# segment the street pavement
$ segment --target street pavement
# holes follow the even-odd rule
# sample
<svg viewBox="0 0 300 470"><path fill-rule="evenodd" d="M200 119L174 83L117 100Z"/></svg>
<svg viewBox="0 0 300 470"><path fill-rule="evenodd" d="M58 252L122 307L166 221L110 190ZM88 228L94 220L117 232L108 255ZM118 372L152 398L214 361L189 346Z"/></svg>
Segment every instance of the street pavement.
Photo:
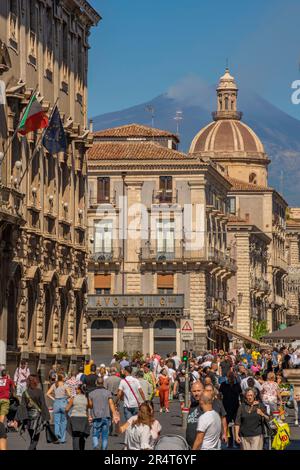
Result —
<svg viewBox="0 0 300 470"><path fill-rule="evenodd" d="M162 435L173 434L184 436L184 432L181 425L181 415L179 403L177 400L170 403L170 413L159 413L159 407L158 398L155 398L155 409L156 415L162 426ZM8 450L26 450L29 444L28 435L26 431L21 437L18 432L8 432ZM53 450L57 451L62 450L72 450L72 439L70 435L67 435L67 443L58 445L48 444L45 439L45 433L43 432L38 446L38 450ZM293 421L289 415L287 420L291 428L291 444L288 448L288 450L300 450L300 427L296 427L292 424ZM124 435L118 436L110 436L108 450L123 450ZM91 450L92 448L91 435L86 442L86 450Z"/></svg>

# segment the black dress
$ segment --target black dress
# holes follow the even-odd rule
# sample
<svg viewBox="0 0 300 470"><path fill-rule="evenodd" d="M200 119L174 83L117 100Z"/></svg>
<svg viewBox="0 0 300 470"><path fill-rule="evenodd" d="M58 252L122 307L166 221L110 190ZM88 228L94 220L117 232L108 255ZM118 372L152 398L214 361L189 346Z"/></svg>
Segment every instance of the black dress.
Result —
<svg viewBox="0 0 300 470"><path fill-rule="evenodd" d="M45 427L46 422L50 421L50 415L45 400L44 394L42 390L38 388L33 389L29 388L23 393L21 403L17 411L15 419L22 423L21 432L24 428L28 430L31 440L30 445L28 450L36 450L37 444L39 439L40 433Z"/></svg>

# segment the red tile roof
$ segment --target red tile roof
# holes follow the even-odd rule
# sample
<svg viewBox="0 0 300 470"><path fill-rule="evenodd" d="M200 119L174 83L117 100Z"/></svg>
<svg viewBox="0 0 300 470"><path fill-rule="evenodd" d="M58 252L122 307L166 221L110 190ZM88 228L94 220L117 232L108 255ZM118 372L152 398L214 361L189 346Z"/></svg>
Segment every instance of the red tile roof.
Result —
<svg viewBox="0 0 300 470"><path fill-rule="evenodd" d="M178 161L191 160L191 157L187 157L185 154L168 148L154 142L129 142L95 142L88 152L88 161L103 160L176 160Z"/></svg>
<svg viewBox="0 0 300 470"><path fill-rule="evenodd" d="M169 137L174 139L179 142L178 136L172 132L134 123L131 124L97 131L93 133L95 138L99 137L108 138L129 138L133 137L136 138L140 137L143 138L147 137L151 138L156 137Z"/></svg>
<svg viewBox="0 0 300 470"><path fill-rule="evenodd" d="M231 183L232 187L233 190L250 191L262 191L260 192L268 191L272 190L272 188L258 185L251 183L249 183L233 178L227 176L226 179Z"/></svg>

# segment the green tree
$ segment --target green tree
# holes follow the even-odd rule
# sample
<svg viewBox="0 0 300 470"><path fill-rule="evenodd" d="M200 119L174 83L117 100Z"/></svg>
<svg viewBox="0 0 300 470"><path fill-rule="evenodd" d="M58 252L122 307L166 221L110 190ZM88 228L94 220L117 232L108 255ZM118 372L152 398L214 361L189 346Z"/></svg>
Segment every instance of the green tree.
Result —
<svg viewBox="0 0 300 470"><path fill-rule="evenodd" d="M254 320L253 324L252 333L252 337L257 340L261 340L262 338L263 337L269 333L269 331L267 327L267 322L266 320L258 321Z"/></svg>

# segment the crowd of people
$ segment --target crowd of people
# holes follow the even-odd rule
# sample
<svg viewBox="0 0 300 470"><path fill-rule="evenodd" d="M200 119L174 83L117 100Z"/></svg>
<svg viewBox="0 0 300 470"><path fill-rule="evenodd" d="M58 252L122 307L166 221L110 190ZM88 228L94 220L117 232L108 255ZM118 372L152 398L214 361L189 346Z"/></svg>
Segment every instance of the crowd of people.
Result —
<svg viewBox="0 0 300 470"><path fill-rule="evenodd" d="M25 360L21 361L12 379L4 368L1 372L0 383L0 450L7 449L7 429L22 431L27 430L30 439L29 450L36 450L41 433L45 428L51 442L56 445L66 443L68 433L72 438L73 450L84 450L87 438L91 435L93 449L108 450L109 436L124 434L124 448L132 450L155 449L162 432L160 417L161 413L169 413L171 401L178 402L183 413L188 403L188 411L185 439L190 448L196 450L217 450L225 447L246 450L263 450L271 418L284 408L282 386L285 381L283 370L289 368L300 368L300 349L281 347L266 351L247 350L243 348L228 352L220 350L207 351L197 356L192 350L184 359L175 352L164 357L156 353L131 360L125 356L120 358L115 354L109 365L102 364L98 367L91 361L68 373L58 364L53 365L48 375L48 389L45 394L37 374L32 374ZM295 426L299 423L298 408L299 397L291 394L288 401L295 410ZM154 404L159 401L158 415L156 416ZM51 420L54 425L51 435Z"/></svg>

